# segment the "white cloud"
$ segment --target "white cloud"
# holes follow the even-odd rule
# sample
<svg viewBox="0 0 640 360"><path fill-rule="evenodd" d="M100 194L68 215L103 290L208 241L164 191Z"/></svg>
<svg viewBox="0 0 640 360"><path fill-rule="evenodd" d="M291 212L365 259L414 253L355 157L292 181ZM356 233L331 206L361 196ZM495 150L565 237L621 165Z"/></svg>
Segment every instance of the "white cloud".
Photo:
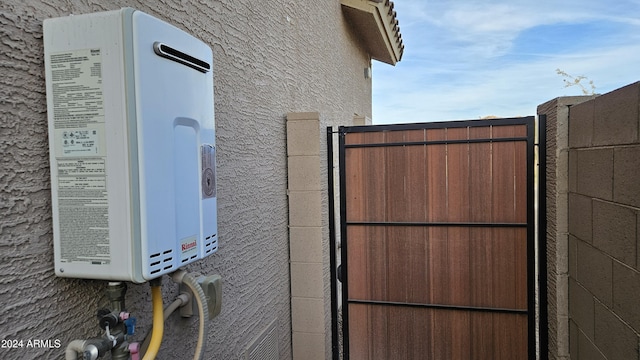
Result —
<svg viewBox="0 0 640 360"><path fill-rule="evenodd" d="M513 42L521 32L540 26L554 24L573 24L604 20L612 22L640 25L640 6L637 1L618 1L614 3L598 1L585 1L569 0L561 2L546 0L534 2L521 0L473 1L441 1L403 0L395 2L403 36L409 40L408 45L413 42L418 46L440 46L464 48L470 55L491 58L505 54L511 47ZM418 52L427 51L422 49L413 49ZM420 34L412 37L413 31Z"/></svg>
<svg viewBox="0 0 640 360"><path fill-rule="evenodd" d="M374 123L429 121L478 118L486 115L509 116L533 115L537 105L558 96L581 94L578 88L563 89L562 78L554 71L559 68L573 75L584 75L595 82L597 93L604 93L640 79L637 70L640 57L640 30L640 2L636 0L622 0L614 3L570 0L560 3L553 1L532 2L528 1L449 1L397 0L396 7L406 48L404 58L395 68L375 62L373 71L374 89ZM545 25L594 23L603 20L619 24L615 28L620 34L608 34L600 39L603 43L592 42L589 34L561 34L565 36L580 36L580 46L554 54L528 47L533 44L516 43L521 33ZM513 44L517 44L520 54L512 54Z"/></svg>
<svg viewBox="0 0 640 360"><path fill-rule="evenodd" d="M525 63L516 63L491 71L466 73L450 82L434 83L416 81L409 74L400 73L395 83L387 79L385 84L376 87L373 119L376 123L437 121L459 119L475 119L489 115L504 117L534 115L537 105L559 96L581 95L579 87L563 88L562 77L556 74L555 70L559 68L575 76L583 75L594 81L597 93L604 93L636 81L640 80L640 75L636 70L640 54L640 44L606 51L599 49L570 56L562 56L542 58L535 62ZM376 78L377 66L374 66L374 82Z"/></svg>

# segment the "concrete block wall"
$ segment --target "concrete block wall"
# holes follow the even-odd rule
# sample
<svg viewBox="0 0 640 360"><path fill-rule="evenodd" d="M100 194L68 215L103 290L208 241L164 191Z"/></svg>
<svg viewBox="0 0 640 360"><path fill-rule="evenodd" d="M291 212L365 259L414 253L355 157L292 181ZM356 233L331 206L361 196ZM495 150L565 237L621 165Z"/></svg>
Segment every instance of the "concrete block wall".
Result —
<svg viewBox="0 0 640 360"><path fill-rule="evenodd" d="M640 328L640 238L637 233L640 226L640 181L638 177L640 166L640 81L571 107L569 111L568 216L568 266L570 359L639 359Z"/></svg>
<svg viewBox="0 0 640 360"><path fill-rule="evenodd" d="M569 356L569 317L568 284L569 280L568 251L568 196L569 180L568 176L569 150L568 142L569 134L569 107L594 98L589 96L558 97L538 106L537 114L546 116L546 141L547 157L546 162L547 192L546 197L547 209L547 227L546 240L548 296L547 300L548 316L548 326L549 360L567 360Z"/></svg>
<svg viewBox="0 0 640 360"><path fill-rule="evenodd" d="M325 312L325 305L331 302L330 294L325 292L325 278L329 275L324 273L324 251L327 247L323 243L323 216L321 168L320 143L320 113L288 113L287 118L287 135L289 214L289 225L292 319L292 343L294 359L323 359L330 354L331 323L326 321Z"/></svg>

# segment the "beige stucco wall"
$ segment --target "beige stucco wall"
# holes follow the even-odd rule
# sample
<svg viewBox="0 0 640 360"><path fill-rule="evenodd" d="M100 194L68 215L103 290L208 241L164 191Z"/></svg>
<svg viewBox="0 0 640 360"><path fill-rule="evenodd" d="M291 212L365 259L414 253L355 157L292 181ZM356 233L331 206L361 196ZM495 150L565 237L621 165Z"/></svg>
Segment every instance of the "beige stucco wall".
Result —
<svg viewBox="0 0 640 360"><path fill-rule="evenodd" d="M215 107L218 153L218 180L220 249L218 253L187 268L194 271L222 274L224 283L222 314L213 321L209 335L207 357L214 359L242 359L246 346L277 318L280 359L292 358L286 135L286 113L310 111L319 113L320 127L351 123L354 114L371 117L371 80L363 77L363 69L369 66L369 58L358 45L343 17L339 1L257 1L241 0L200 1L67 1L3 0L0 5L0 215L0 339L60 339L62 348L0 349L1 359L61 358L66 344L73 339L95 336L98 332L94 311L106 304L103 281L58 279L53 272L49 169L42 36L42 21L46 18L115 9L130 6L172 23L208 43L214 51ZM195 345L196 319L188 321L172 318L166 325L164 342L160 354L163 359L190 359ZM139 330L148 327L151 321L149 286L128 284L127 307L138 319ZM165 278L164 297L166 304L175 294L175 287ZM322 191L322 225L326 225L326 191ZM326 162L320 164L324 186Z"/></svg>

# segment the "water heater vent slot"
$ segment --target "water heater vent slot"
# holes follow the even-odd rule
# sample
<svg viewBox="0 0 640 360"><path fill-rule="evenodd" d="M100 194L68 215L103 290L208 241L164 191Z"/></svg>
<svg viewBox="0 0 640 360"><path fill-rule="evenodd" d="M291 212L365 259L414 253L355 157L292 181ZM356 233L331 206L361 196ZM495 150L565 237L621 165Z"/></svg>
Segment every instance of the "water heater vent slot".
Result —
<svg viewBox="0 0 640 360"><path fill-rule="evenodd" d="M160 56L177 62L190 67L204 73L209 72L212 66L208 63L171 47L159 42L155 42L153 46L155 53Z"/></svg>
<svg viewBox="0 0 640 360"><path fill-rule="evenodd" d="M205 253L208 254L217 249L217 239L216 234L212 234L212 235L206 237L205 242Z"/></svg>
<svg viewBox="0 0 640 360"><path fill-rule="evenodd" d="M172 255L173 251L172 249L168 249L159 253L153 253L149 258L153 261L149 263L150 269L150 274L155 274L161 271L161 270L165 271L170 269L174 267L173 263L169 263L174 259Z"/></svg>

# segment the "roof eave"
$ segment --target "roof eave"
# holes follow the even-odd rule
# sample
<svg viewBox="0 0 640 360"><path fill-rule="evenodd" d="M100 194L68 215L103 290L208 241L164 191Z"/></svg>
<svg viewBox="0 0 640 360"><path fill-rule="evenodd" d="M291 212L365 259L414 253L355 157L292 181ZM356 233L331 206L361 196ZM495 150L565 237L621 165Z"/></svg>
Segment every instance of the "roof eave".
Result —
<svg viewBox="0 0 640 360"><path fill-rule="evenodd" d="M394 65L401 60L404 48L396 14L394 7L393 2L388 0L341 0L341 2L345 15L356 31L363 42L365 48L373 59L389 64Z"/></svg>

